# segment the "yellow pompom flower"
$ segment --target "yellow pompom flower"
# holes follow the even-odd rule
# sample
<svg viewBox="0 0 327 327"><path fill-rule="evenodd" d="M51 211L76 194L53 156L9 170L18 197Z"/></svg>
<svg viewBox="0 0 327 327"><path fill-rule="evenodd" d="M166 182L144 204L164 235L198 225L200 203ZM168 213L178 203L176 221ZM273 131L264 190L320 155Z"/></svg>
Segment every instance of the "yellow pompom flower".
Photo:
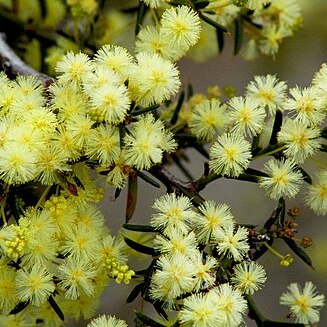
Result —
<svg viewBox="0 0 327 327"><path fill-rule="evenodd" d="M93 70L93 66L92 63L87 55L83 53L74 54L74 53L70 51L63 57L61 61L57 63L56 72L60 74L58 78L59 82L64 85L71 83L78 85L81 83L86 74Z"/></svg>
<svg viewBox="0 0 327 327"><path fill-rule="evenodd" d="M264 267L260 265L255 262L242 262L244 263L237 264L234 268L234 274L231 280L232 284L241 291L246 294L252 294L256 291L260 290L263 286L267 278L266 273Z"/></svg>
<svg viewBox="0 0 327 327"><path fill-rule="evenodd" d="M228 175L226 176L237 177L249 166L251 157L251 151L250 153L251 146L249 142L245 140L243 136L235 134L236 133L230 134L225 133L219 137L217 141L212 146L210 150L210 158L209 165L212 170L217 174Z"/></svg>
<svg viewBox="0 0 327 327"><path fill-rule="evenodd" d="M148 106L157 103L159 104L166 100L167 100L178 92L180 85L179 72L176 66L172 63L156 54L151 54L139 53L136 57L138 63L131 68L131 74L129 80L129 88L132 97L140 106Z"/></svg>
<svg viewBox="0 0 327 327"><path fill-rule="evenodd" d="M264 171L269 177L260 177L260 186L265 189L270 198L277 200L282 197L286 197L293 198L299 191L302 185L303 181L303 177L300 171L296 168L295 164L292 160L288 159L282 160L270 159L265 165Z"/></svg>
<svg viewBox="0 0 327 327"><path fill-rule="evenodd" d="M150 294L151 298L155 300L162 300L166 302L168 306L173 304L176 298L180 296L184 293L188 293L193 289L194 283L194 265L189 257L181 255L173 255L175 256L161 255L157 262L157 269L152 276Z"/></svg>
<svg viewBox="0 0 327 327"><path fill-rule="evenodd" d="M280 130L277 135L278 141L280 143L285 144L286 149L282 152L289 158L293 159L297 163L303 163L307 157L313 156L321 147L322 140L323 139L319 138L320 134L320 130L314 127L310 127L305 124L299 122L291 119L287 119L283 124Z"/></svg>
<svg viewBox="0 0 327 327"><path fill-rule="evenodd" d="M184 49L189 47L195 45L199 38L201 29L200 19L198 15L194 10L187 6L183 5L178 7L165 10L161 18L160 24L161 22L160 32L163 36L166 39L175 47Z"/></svg>
<svg viewBox="0 0 327 327"><path fill-rule="evenodd" d="M30 181L35 178L38 171L37 164L37 159L36 154L31 151L26 145L20 144L16 142L8 142L5 146L0 149L0 176L6 183L11 184L17 184L24 183Z"/></svg>
<svg viewBox="0 0 327 327"><path fill-rule="evenodd" d="M233 126L232 128L232 132L239 133L245 136L252 136L256 135L261 132L264 126L264 122L266 114L264 109L256 98L248 96L249 97L234 97L230 100L228 104L230 109L229 115Z"/></svg>
<svg viewBox="0 0 327 327"><path fill-rule="evenodd" d="M94 63L98 66L108 68L114 71L120 78L122 83L129 78L130 73L130 69L133 63L133 58L129 52L124 48L120 46L106 45L99 49L95 55Z"/></svg>
<svg viewBox="0 0 327 327"><path fill-rule="evenodd" d="M296 322L306 324L304 325L318 323L320 319L319 309L325 305L325 299L324 295L316 293L316 288L313 283L310 281L305 283L303 290L301 288L297 283L291 283L288 287L288 291L282 294L280 298L280 302L282 305L286 305L290 307L290 314L296 318Z"/></svg>
<svg viewBox="0 0 327 327"><path fill-rule="evenodd" d="M98 271L90 264L89 260L84 259L78 260L71 257L67 257L58 268L59 272L58 276L61 280L60 286L63 291L66 298L73 300L77 299L82 293L88 296L92 296L94 292L94 285L93 281Z"/></svg>
<svg viewBox="0 0 327 327"><path fill-rule="evenodd" d="M211 298L207 296L207 293L195 293L185 299L184 298L182 310L179 311L178 316L181 326L195 326L199 327L220 326L222 321L221 317L214 302Z"/></svg>
<svg viewBox="0 0 327 327"><path fill-rule="evenodd" d="M327 212L327 172L326 170L322 170L317 173L317 174L316 178L312 185L310 185L305 196L305 204L309 207L317 214L321 215L325 215Z"/></svg>
<svg viewBox="0 0 327 327"><path fill-rule="evenodd" d="M6 265L3 267L1 267L0 272L0 314L7 314L19 303L19 299L15 293L16 289L16 271L12 268L11 268Z"/></svg>
<svg viewBox="0 0 327 327"><path fill-rule="evenodd" d="M27 270L21 269L17 271L16 280L17 290L17 294L21 301L30 301L30 303L36 306L39 306L46 301L56 288L52 279L53 277L50 273L44 266L34 265L31 269Z"/></svg>
<svg viewBox="0 0 327 327"><path fill-rule="evenodd" d="M226 126L229 121L228 116L226 112L226 106L216 99L212 99L210 100L206 100L194 106L194 110L191 116L191 121L189 125L191 132L195 135L201 140L206 141L212 141L217 135L225 131Z"/></svg>
<svg viewBox="0 0 327 327"><path fill-rule="evenodd" d="M91 321L87 326L88 327L127 327L127 324L124 320L118 319L114 316L110 316L102 315L92 320Z"/></svg>
<svg viewBox="0 0 327 327"><path fill-rule="evenodd" d="M103 116L106 121L112 124L117 124L123 121L130 106L131 102L127 88L123 84L119 85L109 84L110 85L103 86L95 90L90 96L90 102L92 107L101 111Z"/></svg>

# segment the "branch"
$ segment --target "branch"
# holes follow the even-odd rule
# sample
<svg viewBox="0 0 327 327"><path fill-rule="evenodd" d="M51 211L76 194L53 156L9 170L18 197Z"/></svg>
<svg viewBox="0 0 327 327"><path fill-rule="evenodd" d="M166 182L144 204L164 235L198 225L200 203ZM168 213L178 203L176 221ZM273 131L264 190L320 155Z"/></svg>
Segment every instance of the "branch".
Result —
<svg viewBox="0 0 327 327"><path fill-rule="evenodd" d="M54 82L54 78L47 75L39 72L34 69L22 61L11 48L8 44L6 40L6 36L4 33L0 33L0 61L1 69L5 71L10 77L14 77L18 75L23 75L34 76L41 81L44 86L48 86Z"/></svg>
<svg viewBox="0 0 327 327"><path fill-rule="evenodd" d="M149 172L166 186L168 194L176 191L184 194L190 198L194 203L194 204L198 205L202 204L205 200L200 196L198 192L197 185L193 182L185 182L178 179L178 178L161 166L158 165L150 168Z"/></svg>

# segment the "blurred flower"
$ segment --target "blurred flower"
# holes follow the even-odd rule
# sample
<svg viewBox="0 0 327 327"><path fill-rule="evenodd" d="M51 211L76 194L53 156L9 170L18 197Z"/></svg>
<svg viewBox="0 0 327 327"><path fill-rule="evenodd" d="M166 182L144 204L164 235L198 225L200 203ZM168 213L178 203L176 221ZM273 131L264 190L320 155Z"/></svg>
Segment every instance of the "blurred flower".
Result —
<svg viewBox="0 0 327 327"><path fill-rule="evenodd" d="M286 305L290 307L290 312L292 316L295 316L296 322L306 324L311 324L316 323L320 320L319 313L319 308L324 306L325 299L324 295L318 294L317 295L316 288L313 283L310 281L306 283L302 291L301 288L297 283L291 283L288 287L288 291L282 294L280 298L280 302L282 305Z"/></svg>

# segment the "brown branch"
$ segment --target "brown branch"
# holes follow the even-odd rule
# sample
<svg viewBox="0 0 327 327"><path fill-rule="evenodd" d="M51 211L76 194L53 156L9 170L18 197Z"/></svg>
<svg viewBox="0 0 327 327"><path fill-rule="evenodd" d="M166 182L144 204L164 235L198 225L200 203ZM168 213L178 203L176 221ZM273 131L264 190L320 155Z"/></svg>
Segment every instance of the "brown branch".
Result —
<svg viewBox="0 0 327 327"><path fill-rule="evenodd" d="M161 166L157 165L149 169L149 172L166 186L168 193L174 192L183 193L191 199L194 204L200 205L205 201L203 197L200 196L198 192L197 185L193 182L185 182L180 180L170 172Z"/></svg>
<svg viewBox="0 0 327 327"><path fill-rule="evenodd" d="M14 77L18 75L23 75L34 76L41 81L44 86L48 86L54 82L54 78L47 75L39 72L34 69L21 60L11 48L8 44L6 40L6 36L4 33L0 33L0 61L1 69L5 71L10 77Z"/></svg>

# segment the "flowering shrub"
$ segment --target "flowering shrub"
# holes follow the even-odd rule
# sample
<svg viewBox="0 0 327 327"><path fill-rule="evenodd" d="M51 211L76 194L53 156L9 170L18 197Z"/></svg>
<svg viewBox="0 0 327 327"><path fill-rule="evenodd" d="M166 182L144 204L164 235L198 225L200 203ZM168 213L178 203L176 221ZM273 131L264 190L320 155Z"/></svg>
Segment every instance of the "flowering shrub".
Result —
<svg viewBox="0 0 327 327"><path fill-rule="evenodd" d="M210 87L207 94L194 94L191 85L186 94L181 88L180 74L176 61L187 55L196 60L203 60L223 49L226 36L233 32L235 53L251 59L260 54L274 56L284 38L294 35L302 23L301 10L296 0L248 0L182 1L149 0L111 5L104 1L89 0L1 1L0 20L6 23L0 35L0 55L2 66L0 78L0 186L2 191L0 206L0 326L65 326L68 319L90 319L95 315L101 295L111 279L134 286L127 301L132 303L138 296L156 309L158 316L149 316L140 311L135 311L135 326L164 326L231 327L243 325L246 314L259 326L297 326L314 325L319 322L319 311L325 300L310 280L302 287L292 282L280 298L280 303L289 307L289 313L282 322L263 317L251 296L263 288L267 279L265 267L257 262L268 250L276 255L284 268L291 265L295 255L312 268L312 262L305 249L313 243L309 237L296 238L298 209L287 207L287 200L296 197L301 188L305 189L304 204L319 216L327 213L327 170L324 162L312 178L306 170L306 162L311 158L321 156L326 152L327 64L323 64L307 88L291 87L274 75L256 76L249 82L243 95L237 96L231 88ZM257 183L269 198L276 201L276 208L261 226L239 223L229 204L203 198L200 192L220 178ZM113 188L117 199L125 187L128 193L126 215L122 231L115 236L107 229L105 216L97 207L107 191ZM154 201L148 224L142 225L131 221L137 202L137 183L140 178L151 187L165 186L167 192ZM205 159L203 175L193 178L183 164L188 148L195 148ZM128 323L116 317L103 315L93 319L87 327L125 327ZM136 272L128 261L131 250L147 257L146 268ZM281 254L273 247L276 239L284 240L291 253ZM176 178L168 169L173 162L180 168L187 181ZM22 50L23 62L12 50ZM134 33L135 39L131 47L128 36ZM12 35L11 25L19 32Z"/></svg>

